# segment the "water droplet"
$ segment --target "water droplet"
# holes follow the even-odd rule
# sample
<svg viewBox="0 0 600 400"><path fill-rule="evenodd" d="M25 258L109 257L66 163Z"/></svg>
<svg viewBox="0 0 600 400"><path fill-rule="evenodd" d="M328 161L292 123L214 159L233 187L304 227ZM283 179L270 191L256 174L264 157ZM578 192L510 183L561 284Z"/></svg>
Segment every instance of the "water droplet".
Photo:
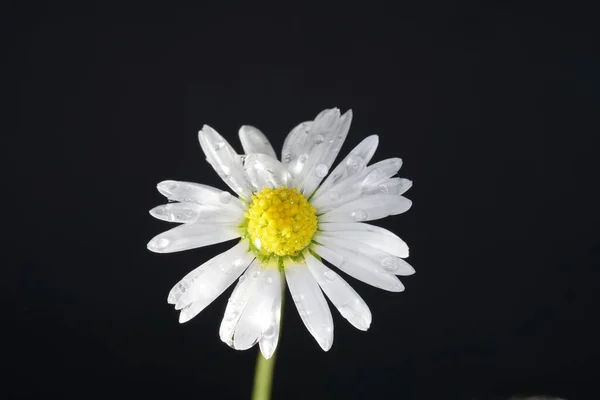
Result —
<svg viewBox="0 0 600 400"><path fill-rule="evenodd" d="M340 196L341 195L337 192L333 191L334 192L330 192L329 196L330 200L335 201L339 200Z"/></svg>
<svg viewBox="0 0 600 400"><path fill-rule="evenodd" d="M220 266L221 271L226 274L229 274L233 270L234 264L226 263Z"/></svg>
<svg viewBox="0 0 600 400"><path fill-rule="evenodd" d="M352 213L352 217L357 221L365 221L367 218L367 213L365 210L361 209L360 209L353 212Z"/></svg>
<svg viewBox="0 0 600 400"><path fill-rule="evenodd" d="M386 271L391 272L395 271L398 267L398 263L397 260L393 257L385 257L382 261L381 263L383 267Z"/></svg>
<svg viewBox="0 0 600 400"><path fill-rule="evenodd" d="M315 170L316 177L322 178L326 176L328 172L329 169L328 169L327 165L323 164L318 164Z"/></svg>
<svg viewBox="0 0 600 400"><path fill-rule="evenodd" d="M218 197L219 197L219 201L224 204L227 204L231 202L232 197L231 193L227 192L228 191L224 191L220 193Z"/></svg>
<svg viewBox="0 0 600 400"><path fill-rule="evenodd" d="M317 135L315 138L315 144L319 144L323 143L324 139L325 138L321 135Z"/></svg>
<svg viewBox="0 0 600 400"><path fill-rule="evenodd" d="M245 275L241 276L239 279L239 283L240 283L244 282L246 278Z"/></svg>
<svg viewBox="0 0 600 400"><path fill-rule="evenodd" d="M285 164L286 163L290 162L292 157L290 153L286 151L282 155L282 160Z"/></svg>
<svg viewBox="0 0 600 400"><path fill-rule="evenodd" d="M264 280L267 285L270 285L273 281L272 277L268 276L267 278L266 276Z"/></svg>
<svg viewBox="0 0 600 400"><path fill-rule="evenodd" d="M324 273L324 275L326 280L330 282L334 281L337 277L337 274L330 270L329 270Z"/></svg>
<svg viewBox="0 0 600 400"><path fill-rule="evenodd" d="M256 279L260 274L260 271L256 270L258 271L254 271L252 274L252 278Z"/></svg>
<svg viewBox="0 0 600 400"><path fill-rule="evenodd" d="M389 193L389 189L385 184L381 184L380 186L379 184L379 191L382 193Z"/></svg>
<svg viewBox="0 0 600 400"><path fill-rule="evenodd" d="M272 323L271 323L262 334L262 337L266 338L270 338L274 336L275 334L275 325Z"/></svg>
<svg viewBox="0 0 600 400"><path fill-rule="evenodd" d="M234 310L228 313L227 313L225 317L226 321L231 321L235 319L239 314L237 311Z"/></svg>
<svg viewBox="0 0 600 400"><path fill-rule="evenodd" d="M155 240L151 243L151 247L152 247L157 250L163 249L167 247L168 246L170 242L168 239L164 238L160 238L156 240Z"/></svg>
<svg viewBox="0 0 600 400"><path fill-rule="evenodd" d="M365 166L365 161L362 157L353 155L349 155L346 161L346 165L347 169L349 175L353 175L363 170Z"/></svg>
<svg viewBox="0 0 600 400"><path fill-rule="evenodd" d="M306 310L302 309L303 310L297 310L299 311L299 315L303 318L307 317L308 316L308 312Z"/></svg>
<svg viewBox="0 0 600 400"><path fill-rule="evenodd" d="M228 175L230 174L230 168L228 166L222 165L221 168L222 173L227 176Z"/></svg>
<svg viewBox="0 0 600 400"><path fill-rule="evenodd" d="M306 162L308 158L308 155L307 154L303 154L298 158L298 162L302 164Z"/></svg>
<svg viewBox="0 0 600 400"><path fill-rule="evenodd" d="M219 141L215 143L214 143L213 147L215 151L217 151L223 148L225 145L224 141Z"/></svg>

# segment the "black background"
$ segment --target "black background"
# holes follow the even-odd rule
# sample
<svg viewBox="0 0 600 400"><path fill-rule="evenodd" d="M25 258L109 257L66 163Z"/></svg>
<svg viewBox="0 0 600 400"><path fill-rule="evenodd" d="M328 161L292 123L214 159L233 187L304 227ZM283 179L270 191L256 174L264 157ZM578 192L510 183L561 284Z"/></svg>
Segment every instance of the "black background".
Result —
<svg viewBox="0 0 600 400"><path fill-rule="evenodd" d="M207 122L241 151L236 132L242 123L258 126L279 150L289 129L328 107L353 108L355 119L342 154L370 133L381 136L375 161L399 155L405 161L400 175L415 181L407 195L414 203L410 212L380 222L408 241L416 274L403 280L407 291L394 295L347 278L372 308L373 324L367 333L356 331L333 310L336 333L332 350L322 353L288 302L278 356L274 390L274 399L340 398L481 399L527 393L547 393L574 399L592 397L598 370L598 256L597 171L598 50L592 46L593 12L582 8L531 4L463 4L440 2L378 7L371 2L312 8L299 1L260 14L254 4L180 8L168 4L108 7L104 4L9 3L3 11L7 90L17 89L4 111L8 158L5 216L15 225L6 231L3 288L5 333L1 392L9 398L184 398L204 399L249 398L256 351L236 352L220 342L217 332L229 291L188 324L181 325L165 297L172 286L190 270L232 244L161 256L145 250L148 239L171 226L151 218L146 211L164 201L154 188L163 179L195 181L226 188L203 158L196 133Z"/></svg>

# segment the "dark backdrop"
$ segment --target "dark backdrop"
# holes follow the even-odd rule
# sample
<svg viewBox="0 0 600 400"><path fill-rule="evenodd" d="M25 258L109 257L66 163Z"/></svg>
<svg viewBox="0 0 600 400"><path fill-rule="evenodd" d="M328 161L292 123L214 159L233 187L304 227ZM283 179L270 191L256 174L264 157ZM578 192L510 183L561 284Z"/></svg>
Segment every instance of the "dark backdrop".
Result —
<svg viewBox="0 0 600 400"><path fill-rule="evenodd" d="M353 108L355 117L343 154L369 134L381 135L377 160L400 155L405 162L400 175L414 180L411 211L381 222L408 241L416 274L403 280L407 290L399 295L383 292L348 278L372 308L374 322L367 333L358 332L333 311L336 328L334 347L327 354L320 350L291 306L286 311L274 386L275 399L325 398L482 399L521 393L548 393L571 398L591 398L600 350L598 324L599 251L596 153L599 60L592 44L593 12L575 7L493 4L482 6L440 2L377 8L373 3L310 8L300 1L262 14L251 5L181 8L169 4L108 7L103 3L68 4L11 2L3 11L7 89L17 89L4 113L9 166L5 171L4 213L13 224L5 230L2 290L5 334L1 391L9 398L117 399L146 398L249 398L256 350L236 353L218 340L218 328L229 291L185 326L165 300L169 289L188 271L229 246L225 244L176 254L158 255L145 250L148 239L170 226L149 217L147 210L163 202L154 185L164 179L190 180L225 188L203 158L196 136L203 123L211 124L241 151L236 135L240 124L254 124L267 133L278 150L290 128L327 107Z"/></svg>

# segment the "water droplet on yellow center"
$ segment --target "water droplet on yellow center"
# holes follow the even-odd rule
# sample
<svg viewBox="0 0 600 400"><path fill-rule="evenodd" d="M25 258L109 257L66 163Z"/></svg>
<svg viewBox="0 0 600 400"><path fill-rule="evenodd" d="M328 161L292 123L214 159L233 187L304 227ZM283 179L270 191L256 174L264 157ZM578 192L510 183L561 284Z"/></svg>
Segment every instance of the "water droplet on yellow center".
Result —
<svg viewBox="0 0 600 400"><path fill-rule="evenodd" d="M308 246L317 228L317 218L315 209L302 194L298 193L296 189L280 188L275 189L266 188L252 195L251 201L245 216L247 220L247 236L260 255L267 257L274 255L279 256L294 256Z"/></svg>

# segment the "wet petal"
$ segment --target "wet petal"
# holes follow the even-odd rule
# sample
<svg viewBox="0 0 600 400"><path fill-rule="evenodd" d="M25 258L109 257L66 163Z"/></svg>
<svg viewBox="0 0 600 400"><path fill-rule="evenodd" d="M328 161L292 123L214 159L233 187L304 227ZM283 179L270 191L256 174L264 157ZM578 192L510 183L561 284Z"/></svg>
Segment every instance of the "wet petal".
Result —
<svg viewBox="0 0 600 400"><path fill-rule="evenodd" d="M240 278L234 290L229 299L220 328L219 333L221 340L233 348L233 337L236 326L255 288L257 280L260 274L260 264L256 258Z"/></svg>
<svg viewBox="0 0 600 400"><path fill-rule="evenodd" d="M372 225L359 223L323 223L318 226L321 231L318 236L330 237L343 239L352 242L349 246L365 244L399 257L405 258L409 256L409 249L407 244L400 238L391 232L383 228Z"/></svg>
<svg viewBox="0 0 600 400"><path fill-rule="evenodd" d="M158 253L171 253L205 246L230 240L240 237L241 235L239 228L234 225L214 224L194 223L182 225L162 233L156 236L147 244L147 248L152 251Z"/></svg>
<svg viewBox="0 0 600 400"><path fill-rule="evenodd" d="M318 159L317 155L322 153L323 149L328 146L330 140L339 128L340 122L340 110L336 108L331 110L327 110L319 115L312 123L309 130L300 133L297 142L296 147L291 150L291 159L287 154L283 160L284 164L289 160L288 169L298 186L302 184L309 169L316 168L315 160Z"/></svg>
<svg viewBox="0 0 600 400"><path fill-rule="evenodd" d="M205 124L203 128L199 133L199 138L200 144L209 162L218 174L229 187L241 197L246 199L250 198L252 192L248 182L248 178L243 168L241 160L239 156L228 142L212 128Z"/></svg>
<svg viewBox="0 0 600 400"><path fill-rule="evenodd" d="M157 186L158 191L170 200L187 203L193 203L203 205L207 205L230 209L246 210L246 205L236 197L232 196L230 192L221 190L210 186L196 183L168 180L159 183Z"/></svg>
<svg viewBox="0 0 600 400"><path fill-rule="evenodd" d="M405 212L411 207L412 203L409 199L401 196L379 193L354 200L325 213L319 217L319 222L349 222L354 221L356 222L380 219L392 215L396 215Z"/></svg>
<svg viewBox="0 0 600 400"><path fill-rule="evenodd" d="M308 138L312 124L312 121L306 121L299 124L290 131L283 144L281 161L285 164L290 163L292 159L296 159L299 155L301 150L304 148L304 144Z"/></svg>
<svg viewBox="0 0 600 400"><path fill-rule="evenodd" d="M242 210L235 208L222 208L215 206L206 206L190 203L171 203L158 206L150 210L150 214L157 219L169 222L182 223L193 223L197 222L210 223L241 223L244 217Z"/></svg>
<svg viewBox="0 0 600 400"><path fill-rule="evenodd" d="M206 269L208 267L216 262L224 253L221 253L206 262L190 272L175 285L168 294L167 303L175 305L184 293L189 289L192 284Z"/></svg>
<svg viewBox="0 0 600 400"><path fill-rule="evenodd" d="M386 180L382 182L378 185L372 187L364 191L365 194L385 193L390 194L402 195L412 187L412 182L408 179L395 177Z"/></svg>
<svg viewBox="0 0 600 400"><path fill-rule="evenodd" d="M274 188L287 187L289 182L291 181L291 176L283 164L271 157L263 154L250 154L246 156L244 163L244 167L250 180L251 184L255 190L259 191L266 187Z"/></svg>
<svg viewBox="0 0 600 400"><path fill-rule="evenodd" d="M265 351L269 357L273 354L277 341L276 337L279 335L279 328L281 305L281 276L278 268L266 267L262 267L253 291L235 329L233 341L234 348L242 351L251 347L263 338L273 339L270 343L265 343L266 346Z"/></svg>
<svg viewBox="0 0 600 400"><path fill-rule="evenodd" d="M363 196L367 196L367 192L379 187L380 184L398 172L402 164L401 158L391 158L379 162L368 167L361 172L353 176L349 177L321 195L312 199L312 204L321 211L327 211L338 207Z"/></svg>
<svg viewBox="0 0 600 400"><path fill-rule="evenodd" d="M305 258L306 263L311 273L317 281L323 291L343 316L354 326L358 329L365 331L370 327L372 317L368 307L361 297L351 288L349 284L333 271L328 268L319 260L309 253Z"/></svg>
<svg viewBox="0 0 600 400"><path fill-rule="evenodd" d="M353 176L363 171L366 166L376 151L378 144L378 135L371 135L366 138L353 149L337 166L318 189L313 198L318 198L321 193L325 193L327 190L341 182L350 176Z"/></svg>
<svg viewBox="0 0 600 400"><path fill-rule="evenodd" d="M301 318L307 328L319 344L323 350L327 351L331 348L333 341L333 322L329 307L317 282L308 269L306 265L290 264L285 267L286 280L295 303Z"/></svg>
<svg viewBox="0 0 600 400"><path fill-rule="evenodd" d="M249 125L244 125L239 130L239 137L245 154L258 153L267 155L277 160L277 157L275 151L266 136L257 128Z"/></svg>
<svg viewBox="0 0 600 400"><path fill-rule="evenodd" d="M398 278L384 270L377 262L368 258L359 253L361 249L352 250L348 249L341 245L338 239L326 238L321 238L321 244L315 246L314 251L319 255L341 270L354 278L381 289L393 292L399 292L404 290L404 287Z"/></svg>
<svg viewBox="0 0 600 400"><path fill-rule="evenodd" d="M308 196L312 194L328 173L346 138L352 121L352 110L348 110L336 123L329 132L326 131L321 134L323 138L323 143L315 149L308 159L303 170L304 175L303 179L303 183L299 185L301 192ZM313 130L316 128L313 123Z"/></svg>
<svg viewBox="0 0 600 400"><path fill-rule="evenodd" d="M240 243L224 253L212 263L205 267L203 272L195 278L189 287L179 298L175 306L176 309L181 309L180 320L181 323L186 322L192 318L213 301L236 280L254 259L254 255L248 251L248 244L244 242Z"/></svg>

